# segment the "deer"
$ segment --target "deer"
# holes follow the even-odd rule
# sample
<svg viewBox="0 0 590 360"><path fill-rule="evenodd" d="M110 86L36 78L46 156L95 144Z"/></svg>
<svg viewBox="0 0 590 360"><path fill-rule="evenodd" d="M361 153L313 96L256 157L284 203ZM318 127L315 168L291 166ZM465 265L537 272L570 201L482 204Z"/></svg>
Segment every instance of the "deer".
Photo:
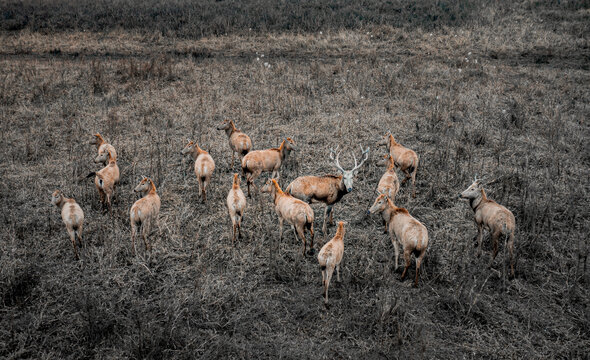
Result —
<svg viewBox="0 0 590 360"><path fill-rule="evenodd" d="M224 130L228 138L230 147L232 151L232 155L231 166L234 167L234 157L237 152L238 156L241 164L243 156L249 153L252 148L252 142L249 136L244 133L236 128L232 120L225 119L217 128L219 130Z"/></svg>
<svg viewBox="0 0 590 360"><path fill-rule="evenodd" d="M414 254L416 258L416 271L414 287L418 286L419 273L421 264L425 256L428 244L428 233L426 227L413 217L409 213L405 208L397 207L389 197L385 194L381 194L376 198L374 203L367 213L369 214L389 210L390 215L388 231L394 247L395 255L395 272L398 268L399 249L398 244L402 246L405 263L405 267L401 276L401 281L404 280L411 262L411 255Z"/></svg>
<svg viewBox="0 0 590 360"><path fill-rule="evenodd" d="M334 149L330 148L330 159L334 162L333 164L339 171L341 175L306 176L302 176L297 178L287 186L285 192L309 204L316 202L321 202L325 204L324 218L322 230L325 237L327 233L327 220L329 216L330 225L333 225L333 206L341 200L343 196L349 193L353 190L353 183L354 177L358 174L358 170L365 162L368 158L370 148L363 149L361 145L361 154L362 160L360 164L357 164L357 160L353 153L355 165L351 170L344 170L339 162L340 151L334 156L338 148Z"/></svg>
<svg viewBox="0 0 590 360"><path fill-rule="evenodd" d="M474 219L478 228L478 233L477 237L478 245L477 257L481 256L483 235L484 228L488 230L491 234L493 246L493 250L489 266L491 266L498 252L498 243L501 235L506 236L508 240L507 245L510 257L511 277L514 277L514 246L515 218L512 212L505 207L492 200L487 197L481 182L476 176L472 184L465 190L459 194L459 198L468 200L470 205L474 212Z"/></svg>
<svg viewBox="0 0 590 360"><path fill-rule="evenodd" d="M97 163L102 163L107 166L108 161L108 157L104 156L100 156L109 151L116 161L117 155L115 148L110 144L106 142L100 133L95 133L89 143L97 146L98 156L94 161Z"/></svg>
<svg viewBox="0 0 590 360"><path fill-rule="evenodd" d="M282 241L283 235L283 224L285 220L295 229L295 238L299 237L303 243L303 256L305 257L307 243L305 236L305 228L309 231L311 238L309 254L313 254L314 228L313 230L314 215L313 211L308 204L282 191L276 179L272 178L267 181L261 190L262 192L270 194L275 205L275 210L279 220L279 225L280 241Z"/></svg>
<svg viewBox="0 0 590 360"><path fill-rule="evenodd" d="M81 247L82 245L82 237L84 217L83 211L73 198L67 198L62 194L60 190L55 190L52 195L51 202L61 209L61 214L62 220L70 237L74 251L75 258L79 260L79 256L76 244L76 236Z"/></svg>
<svg viewBox="0 0 590 360"><path fill-rule="evenodd" d="M395 170L395 163L392 156L390 154L386 154L383 159L376 164L382 166L386 166L387 170L382 176L378 184L377 189L378 194L385 194L393 201L395 201L395 197L399 190L400 186L398 177ZM384 226L384 233L387 233L389 218L390 220L390 212L387 207L382 213Z"/></svg>
<svg viewBox="0 0 590 360"><path fill-rule="evenodd" d="M208 152L200 148L196 142L189 141L182 151L183 156L189 154L195 159L194 169L199 185L199 193L201 194L202 202L206 202L206 189L211 180L211 178L215 168L215 162Z"/></svg>
<svg viewBox="0 0 590 360"><path fill-rule="evenodd" d="M328 306L328 290L334 269L336 269L337 277L337 281L340 282L340 265L343 255L344 248L345 222L339 221L337 231L334 237L322 247L318 255L318 260L322 274L322 282L324 293L324 302L325 306Z"/></svg>
<svg viewBox="0 0 590 360"><path fill-rule="evenodd" d="M293 139L287 137L278 148L274 148L263 150L257 150L251 151L242 158L242 170L246 177L248 190L248 197L251 197L250 186L256 187L254 180L260 176L262 172L271 172L272 170L271 178L275 178L278 180L280 176L279 169L291 151L296 151L297 147Z"/></svg>
<svg viewBox="0 0 590 360"><path fill-rule="evenodd" d="M406 176L400 185L404 185L410 178L412 181L412 197L416 198L415 184L416 174L419 162L418 156L414 151L407 148L396 142L391 132L388 132L382 140L378 142L378 145L383 145L387 146L389 152L393 159L395 164Z"/></svg>
<svg viewBox="0 0 590 360"><path fill-rule="evenodd" d="M95 186L99 194L102 206L106 205L110 212L112 199L114 195L116 185L119 181L120 177L120 172L115 158L111 151L107 151L102 156L106 155L108 159L108 164L102 169L96 172L92 172L86 177L89 178L95 175L95 181L94 179Z"/></svg>
<svg viewBox="0 0 590 360"><path fill-rule="evenodd" d="M246 199L243 192L240 187L240 181L238 173L234 173L233 178L233 182L232 187L229 192L227 196L226 202L229 214L232 224L232 245L234 245L236 238L236 230L238 233L240 238L242 237L241 230L241 225L243 217L246 207Z"/></svg>
<svg viewBox="0 0 590 360"><path fill-rule="evenodd" d="M157 194L154 182L148 177L142 176L142 179L138 185L134 188L134 192L145 194L145 195L134 203L130 210L131 237L133 253L136 253L135 241L138 231L141 231L141 234L146 250L151 250L151 246L147 239L147 237L150 233L153 222L157 222L159 212L161 203L159 195Z"/></svg>

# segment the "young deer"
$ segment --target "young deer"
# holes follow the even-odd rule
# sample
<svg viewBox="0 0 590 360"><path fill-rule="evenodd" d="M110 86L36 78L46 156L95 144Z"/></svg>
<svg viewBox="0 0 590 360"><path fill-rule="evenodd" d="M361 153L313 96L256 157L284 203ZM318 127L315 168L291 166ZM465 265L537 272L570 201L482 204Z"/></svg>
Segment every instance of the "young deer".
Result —
<svg viewBox="0 0 590 360"><path fill-rule="evenodd" d="M387 170L382 176L378 184L377 189L378 194L385 194L394 202L400 187L399 181L395 169L395 164L391 155L385 155L383 160L378 162L377 165L382 166L386 166ZM388 224L390 217L390 212L388 208L382 212L384 226L385 228L384 232L386 233L388 228Z"/></svg>
<svg viewBox="0 0 590 360"><path fill-rule="evenodd" d="M302 240L304 245L303 250L303 256L305 256L306 250L305 228L311 233L311 240L309 254L313 254L313 249L314 231L313 229L314 215L313 211L308 204L283 192L275 179L269 179L260 191L270 193L273 198L275 206L275 210L279 219L279 225L280 239L282 242L283 232L283 223L285 220L294 227L297 236Z"/></svg>
<svg viewBox="0 0 590 360"><path fill-rule="evenodd" d="M115 149L112 145L107 143L104 139L99 133L95 133L89 143L97 146L98 156L95 160L96 163L100 163L102 162L105 166L108 162L108 156L100 156L108 152L110 152L112 156L116 161L117 157L117 154Z"/></svg>
<svg viewBox="0 0 590 360"><path fill-rule="evenodd" d="M333 224L333 214L332 209L334 205L340 201L342 197L353 190L353 183L354 177L358 174L358 170L365 162L368 158L369 154L369 148L363 150L361 145L362 157L361 164L357 164L356 158L353 153L355 164L354 169L348 170L344 170L339 163L339 152L334 160L334 150L330 148L330 159L334 161L334 164L340 172L339 176L332 175L316 176L302 176L297 178L287 186L285 192L307 203L320 202L326 204L324 215L324 220L322 228L325 237L327 233L327 228L326 224L329 216L330 224Z"/></svg>
<svg viewBox="0 0 590 360"><path fill-rule="evenodd" d="M199 190L203 202L206 202L206 189L211 180L211 178L215 168L215 163L213 159L207 151L201 149L196 142L189 141L187 145L183 148L182 153L183 155L190 154L193 158L195 160L194 169L199 185Z"/></svg>
<svg viewBox="0 0 590 360"><path fill-rule="evenodd" d="M114 195L116 184L119 182L120 176L119 168L116 162L116 159L110 151L108 151L102 156L106 155L108 159L108 164L102 169L96 172L90 173L87 177L95 176L95 187L99 193L101 204L107 206L110 212L112 205L112 199Z"/></svg>
<svg viewBox="0 0 590 360"><path fill-rule="evenodd" d="M156 191L156 187L151 179L144 176L139 184L135 187L134 192L144 193L145 195L134 203L130 210L131 235L133 252L135 253L135 240L137 232L141 229L141 235L143 239L146 250L151 250L151 246L147 240L150 231L153 223L157 221L160 207L160 198Z"/></svg>
<svg viewBox="0 0 590 360"><path fill-rule="evenodd" d="M344 245L344 234L345 236L344 222L340 221L338 224L338 228L334 237L322 247L318 255L318 259L322 274L322 282L324 290L324 302L327 307L328 304L328 290L334 269L336 269L337 277L337 281L340 282L340 263L343 257Z"/></svg>
<svg viewBox="0 0 590 360"><path fill-rule="evenodd" d="M392 134L390 132L377 144L386 146L395 163L406 176L400 185L404 185L410 178L412 181L412 197L416 197L415 190L415 180L419 159L417 155L414 151L407 148L396 142Z"/></svg>
<svg viewBox="0 0 590 360"><path fill-rule="evenodd" d="M397 207L394 204L385 194L381 194L376 199L373 205L368 211L369 214L389 210L390 214L389 226L388 230L394 247L395 255L395 270L398 270L398 262L399 254L398 243L402 245L405 262L405 267L401 279L403 282L411 262L411 255L414 254L416 258L416 274L414 286L418 286L419 270L427 249L428 243L428 233L426 227L410 215L406 209Z"/></svg>
<svg viewBox="0 0 590 360"><path fill-rule="evenodd" d="M252 142L249 136L237 129L234 124L232 120L225 120L216 128L219 130L224 130L228 138L230 147L232 151L232 155L231 166L234 167L234 156L237 152L241 164L242 159L252 148Z"/></svg>
<svg viewBox="0 0 590 360"><path fill-rule="evenodd" d="M271 172L272 170L271 178L279 179L279 170L282 164L291 151L298 150L294 140L288 137L283 141L279 147L265 150L259 150L251 151L242 158L242 168L243 172L246 176L248 188L248 196L251 197L250 187L251 185L255 187L254 180L263 172Z"/></svg>
<svg viewBox="0 0 590 360"><path fill-rule="evenodd" d="M236 229L239 234L239 238L242 238L241 231L241 224L246 207L246 199L243 192L240 187L240 180L238 174L234 173L232 188L230 190L227 196L226 202L232 224L232 246L236 239Z"/></svg>
<svg viewBox="0 0 590 360"><path fill-rule="evenodd" d="M82 236L84 216L83 211L73 198L66 198L59 190L53 191L51 202L58 207L61 208L61 216L71 240L73 247L76 259L79 259L79 257L76 245L76 235L79 242L79 245L82 246Z"/></svg>
<svg viewBox="0 0 590 360"><path fill-rule="evenodd" d="M491 232L493 247L493 252L491 256L490 265L491 266L498 252L498 244L500 235L508 236L508 241L507 245L510 256L511 276L514 277L514 246L515 218L512 212L505 207L488 198L479 180L475 178L473 183L464 191L458 197L469 200L469 203L474 212L475 217L475 221L478 227L478 233L477 237L478 245L477 257L481 256L482 248L483 231L485 227Z"/></svg>

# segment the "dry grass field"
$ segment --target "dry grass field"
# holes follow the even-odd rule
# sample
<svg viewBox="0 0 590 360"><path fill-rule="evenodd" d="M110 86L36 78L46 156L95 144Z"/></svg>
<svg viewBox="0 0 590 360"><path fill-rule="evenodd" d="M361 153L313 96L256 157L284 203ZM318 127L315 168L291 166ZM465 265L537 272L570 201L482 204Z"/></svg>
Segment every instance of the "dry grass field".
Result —
<svg viewBox="0 0 590 360"><path fill-rule="evenodd" d="M326 5L283 3L256 13L257 2L175 2L171 5L154 0L135 11L128 2L105 1L88 10L89 2L31 1L0 4L0 198L2 228L0 240L0 357L13 359L98 358L542 358L587 358L590 347L589 181L590 149L590 5L587 1L533 2L458 3L450 8L428 0L396 10L397 0L359 10L338 0ZM289 135L299 146L280 174L283 188L297 176L337 173L329 159L329 148L341 145L340 164L349 169L362 147L371 146L370 157L355 180L355 189L334 207L334 219L348 221L341 283L331 282L329 309L323 306L320 270L315 256L301 257L301 246L286 225L283 243L278 243L278 222L268 194L249 200L244 222L245 235L233 248L225 200L234 172L227 136L215 127L227 117L252 138L255 149L274 147ZM393 270L393 245L383 230L379 216L365 214L375 198L375 187L384 170L375 164L387 150L375 145L388 131L420 156L415 200L410 195L410 186L403 187L396 201L428 228L430 243L418 289ZM508 256L503 243L491 269L487 267L492 244L486 232L483 257L476 258L476 227L470 206L456 197L477 175L484 178L487 195L512 211L516 218L516 278L508 278ZM131 253L129 209L138 196L131 192L143 175L153 178L162 201L158 225L151 235L153 250ZM94 184L86 175L100 168L90 134L98 131L117 148L121 179L111 214L102 212ZM49 202L55 188L78 200L86 217L81 259L76 261L58 209ZM211 153L217 165L206 204L200 203L191 159L180 154L189 138ZM323 205L315 205L316 251L328 240L322 235Z"/></svg>

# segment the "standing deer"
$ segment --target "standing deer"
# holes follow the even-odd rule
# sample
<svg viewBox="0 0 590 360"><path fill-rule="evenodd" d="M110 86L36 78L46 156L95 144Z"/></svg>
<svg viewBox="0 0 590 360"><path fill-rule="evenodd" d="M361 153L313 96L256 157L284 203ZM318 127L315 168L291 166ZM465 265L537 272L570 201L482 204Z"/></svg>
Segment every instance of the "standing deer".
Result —
<svg viewBox="0 0 590 360"><path fill-rule="evenodd" d="M284 139L279 147L263 150L259 150L251 151L242 158L242 168L243 172L246 176L248 189L248 196L251 197L250 186L256 187L254 180L263 172L271 172L272 170L271 178L280 179L279 169L291 151L297 150L297 147L293 139L289 138Z"/></svg>
<svg viewBox="0 0 590 360"><path fill-rule="evenodd" d="M196 142L189 141L187 145L183 148L182 153L183 155L190 154L193 158L195 160L194 169L199 185L199 191L203 202L206 202L206 189L211 180L211 178L215 168L215 162L208 152L200 148Z"/></svg>
<svg viewBox="0 0 590 360"><path fill-rule="evenodd" d="M475 218L478 229L477 242L478 240L478 249L477 256L481 256L482 248L483 232L484 228L488 229L491 233L493 246L493 252L491 256L490 265L491 266L498 252L498 244L500 235L508 236L508 241L507 245L510 256L511 276L514 277L514 246L515 218L512 212L505 207L488 198L480 182L476 177L471 185L466 190L459 194L460 198L469 200L469 203L474 212Z"/></svg>
<svg viewBox="0 0 590 360"><path fill-rule="evenodd" d="M249 136L244 133L236 128L232 120L225 120L216 128L219 130L225 130L226 134L228 137L230 147L232 151L232 155L231 166L234 167L234 159L235 153L237 153L241 163L242 159L252 148L252 142Z"/></svg>
<svg viewBox="0 0 590 360"><path fill-rule="evenodd" d="M318 255L318 262L319 262L322 274L322 282L324 290L324 302L327 307L328 304L328 290L334 269L336 269L337 277L337 281L340 282L340 263L343 257L344 245L344 234L345 236L344 222L340 221L338 224L338 228L334 237L322 247Z"/></svg>
<svg viewBox="0 0 590 360"><path fill-rule="evenodd" d="M102 169L96 172L91 172L87 177L89 178L95 175L95 186L99 194L100 200L102 205L107 207L110 212L112 209L112 200L114 196L115 188L116 184L119 182L120 176L119 168L116 162L116 160L111 151L106 151L106 153L99 156L107 156L108 160L108 164Z"/></svg>
<svg viewBox="0 0 590 360"><path fill-rule="evenodd" d="M240 181L239 177L237 173L235 173L233 178L233 182L232 187L229 192L226 201L227 206L230 217L232 224L232 244L234 244L236 237L236 231L238 232L240 238L242 237L241 230L241 224L246 207L246 199L240 187Z"/></svg>
<svg viewBox="0 0 590 360"><path fill-rule="evenodd" d="M115 149L112 145L107 143L101 135L100 133L95 133L89 143L97 146L98 156L95 160L96 163L102 162L105 166L108 162L108 158L105 156L100 156L108 152L110 152L112 156L116 161L117 157L117 154Z"/></svg>
<svg viewBox="0 0 590 360"><path fill-rule="evenodd" d="M66 198L59 190L53 191L51 202L58 207L61 208L61 216L71 240L73 247L76 259L79 259L79 257L76 245L76 235L79 242L79 245L82 246L82 236L84 217L83 211L73 198Z"/></svg>
<svg viewBox="0 0 590 360"><path fill-rule="evenodd" d="M368 158L370 149L363 150L361 145L361 154L362 160L360 164L357 164L357 160L353 153L355 165L352 170L344 170L339 163L339 151L334 159L335 150L330 149L330 159L334 161L334 164L339 171L341 175L307 176L302 176L297 178L287 187L285 192L301 200L310 204L313 202L321 202L326 204L322 229L325 237L327 233L327 228L326 224L329 216L331 226L333 223L333 206L342 199L342 197L353 190L353 179L358 174L358 170L365 162Z"/></svg>
<svg viewBox="0 0 590 360"><path fill-rule="evenodd" d="M383 160L378 162L377 165L382 166L386 166L387 170L382 176L378 184L377 189L378 194L386 194L394 203L395 197L399 190L400 186L399 182L398 177L395 170L395 162L393 161L393 157L389 154L385 155ZM385 227L384 232L387 232L390 215L389 207L382 212L384 227Z"/></svg>
<svg viewBox="0 0 590 360"><path fill-rule="evenodd" d="M403 253L405 261L405 267L401 276L401 280L404 280L408 269L411 263L411 255L414 254L416 258L416 274L414 286L418 286L419 270L427 249L428 243L428 233L426 227L413 217L409 213L405 208L399 208L388 198L386 194L381 194L376 199L373 205L368 211L369 214L389 210L390 214L389 226L388 231L394 247L395 255L395 270L398 270L398 262L399 254L398 243L402 245Z"/></svg>
<svg viewBox="0 0 590 360"><path fill-rule="evenodd" d="M382 140L378 142L378 145L383 145L387 146L389 152L395 163L406 176L400 185L404 185L410 178L412 181L412 197L416 197L415 188L415 182L416 174L419 162L419 159L417 155L414 151L407 148L396 142L391 132L388 132Z"/></svg>
<svg viewBox="0 0 590 360"><path fill-rule="evenodd" d="M295 230L295 236L300 238L304 244L303 249L303 256L305 256L306 250L305 228L311 233L311 240L309 254L313 254L314 228L313 230L314 215L313 211L308 204L283 192L275 179L269 179L260 191L271 194L279 220L280 241L282 241L283 233L283 222L286 220Z"/></svg>
<svg viewBox="0 0 590 360"><path fill-rule="evenodd" d="M160 198L156 191L156 187L151 179L143 176L141 182L135 187L134 192L144 193L145 195L134 203L130 210L131 235L133 252L135 253L135 240L137 232L141 229L141 234L146 250L151 250L151 246L147 240L147 236L149 235L153 223L157 221L160 207Z"/></svg>

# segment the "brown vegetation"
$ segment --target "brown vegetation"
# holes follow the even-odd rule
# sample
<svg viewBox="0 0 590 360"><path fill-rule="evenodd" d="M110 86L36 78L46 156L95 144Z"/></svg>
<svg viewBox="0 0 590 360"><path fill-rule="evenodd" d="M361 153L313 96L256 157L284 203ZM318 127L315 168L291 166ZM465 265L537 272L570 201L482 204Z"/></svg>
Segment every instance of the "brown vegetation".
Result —
<svg viewBox="0 0 590 360"><path fill-rule="evenodd" d="M147 1L135 9L129 1L2 1L0 41L0 222L0 358L405 358L584 358L590 345L590 267L588 263L590 96L590 14L586 1L535 2L432 1L402 2L274 2L270 11L251 1L189 2ZM374 150L354 181L355 190L341 199L336 219L347 221L341 285L330 286L330 311L324 308L317 259L305 257L291 235L279 244L276 217L268 196L261 197L261 206L249 208L242 239L233 246L227 236L227 210L224 205L232 174L226 134L216 129L219 117L239 120L238 128L251 137L257 150L275 146L290 135L302 150L294 153L280 173L285 185L299 176L327 173L329 148L369 146ZM387 151L374 145L388 130L421 157L414 199L408 186L402 187L395 201L427 226L430 243L420 270L420 288L413 288L393 273L393 245L381 231L381 218L366 216L383 169L375 164ZM475 257L477 242L472 210L457 197L476 173L491 179L484 184L488 196L512 211L516 219L515 278L509 279L509 253L502 241L491 269L488 257ZM153 251L131 255L129 211L137 196L132 191L142 174L152 177L162 201L157 230L149 236ZM99 130L117 148L121 177L110 216L102 214L94 184L77 179L97 169L87 136ZM55 188L75 199L85 211L84 246L75 262L55 207L46 200ZM179 154L187 136L207 146L216 163L215 185L207 189L208 205L200 204L193 171ZM484 232L482 251L493 252L489 234ZM352 160L341 156L343 168L352 168ZM407 277L416 277L411 265Z"/></svg>

